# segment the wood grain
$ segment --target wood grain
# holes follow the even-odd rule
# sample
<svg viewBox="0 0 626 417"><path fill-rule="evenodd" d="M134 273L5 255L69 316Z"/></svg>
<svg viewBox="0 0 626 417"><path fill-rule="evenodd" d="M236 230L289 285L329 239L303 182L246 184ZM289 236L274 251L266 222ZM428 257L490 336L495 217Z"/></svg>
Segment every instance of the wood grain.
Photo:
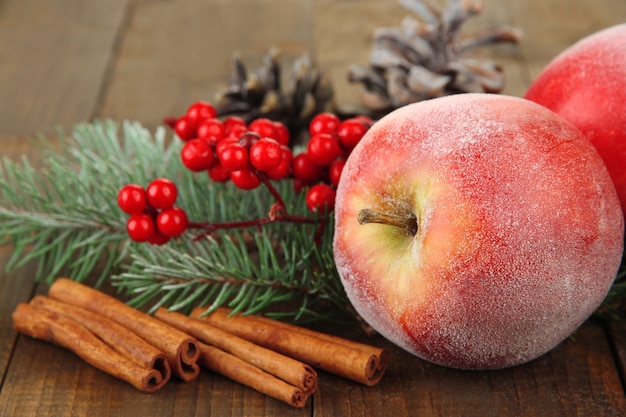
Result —
<svg viewBox="0 0 626 417"><path fill-rule="evenodd" d="M559 0L542 1L507 2L505 6L509 11L510 23L524 31L524 40L520 46L520 54L528 68L531 80L538 75L542 68L560 52L577 41L590 34L601 29L626 21L626 2L618 0L577 1ZM493 8L497 7L494 2Z"/></svg>
<svg viewBox="0 0 626 417"><path fill-rule="evenodd" d="M390 367L378 390L358 387L343 380L332 378L322 372L319 376L320 390L315 397L316 416L350 416L373 415L413 416L418 409L420 416L481 416L485 417L516 416L614 416L620 410L626 410L626 405L619 373L615 368L609 344L603 327L593 321L589 321L576 332L574 336L561 344L551 352L527 364L507 369L484 372L465 371L445 368L419 360L391 345L384 345L390 353Z"/></svg>
<svg viewBox="0 0 626 417"><path fill-rule="evenodd" d="M276 0L259 2L254 0L217 0L209 2L199 2L192 0L179 0L168 2L138 2L131 10L131 15L102 105L99 111L99 116L120 119L128 118L142 121L148 128L160 124L163 117L182 114L194 100L212 100L219 89L228 85L231 69L231 57L233 52L239 52L251 69L260 65L262 56L272 45L280 49L286 62L309 51L311 47L311 0L300 1Z"/></svg>
<svg viewBox="0 0 626 417"><path fill-rule="evenodd" d="M58 127L68 128L72 125L92 118L106 78L109 61L114 52L116 39L128 2L124 0L109 0L105 2L97 0L63 0L51 1L22 0L0 2L0 98L0 134L22 134L51 133Z"/></svg>
<svg viewBox="0 0 626 417"><path fill-rule="evenodd" d="M253 68L271 45L281 48L286 63L307 52L332 79L340 105L359 106L359 87L346 82L349 65L367 63L373 28L397 25L407 12L394 0L213 0L205 3L192 0L58 0L54 2L31 0L5 0L0 3L0 155L16 159L24 155L38 163L38 147L27 140L40 132L51 134L57 125L68 129L72 124L94 118L135 119L151 128L158 125L164 116L181 114L193 100L209 99L228 82L231 52L238 51ZM369 388L320 371L319 388L305 408L300 411L205 370L195 383L172 382L156 394L144 394L88 365L64 349L15 334L9 316L17 304L46 289L33 281L34 262L21 269L0 274L0 416L35 416L259 416L374 417L385 416L626 416L623 381L626 377L626 328L623 323L610 325L610 331L591 319L578 332L551 352L533 362L513 368L488 372L468 372L438 367L414 357L381 339L366 340L389 349L390 368L379 385ZM514 1L484 0L485 12L467 23L467 32L507 24L523 29L524 37L519 47L501 46L477 51L503 65L508 80L504 93L521 96L537 73L561 50L594 31L626 21L626 3L622 0L542 0ZM323 325L319 329L362 340L363 336L356 330ZM4 248L0 251L0 269L7 263L11 250Z"/></svg>
<svg viewBox="0 0 626 417"><path fill-rule="evenodd" d="M17 339L17 334L13 331L12 324L11 315L19 302L27 302L33 294L34 286L34 273L36 269L36 264L32 262L20 269L10 272L0 271L0 381L4 380L6 371ZM11 252L6 249L0 250L0 264L3 268L8 262L11 256Z"/></svg>
<svg viewBox="0 0 626 417"><path fill-rule="evenodd" d="M130 387L125 383L93 368L67 350L26 337L20 336L12 362L0 395L0 416L87 416L94 417L117 416L121 417L154 416L239 416L245 410L255 410L253 415L264 416L305 416L312 414L310 402L302 409L297 409L214 374L203 372L198 380L190 384L173 380L156 393L146 394Z"/></svg>

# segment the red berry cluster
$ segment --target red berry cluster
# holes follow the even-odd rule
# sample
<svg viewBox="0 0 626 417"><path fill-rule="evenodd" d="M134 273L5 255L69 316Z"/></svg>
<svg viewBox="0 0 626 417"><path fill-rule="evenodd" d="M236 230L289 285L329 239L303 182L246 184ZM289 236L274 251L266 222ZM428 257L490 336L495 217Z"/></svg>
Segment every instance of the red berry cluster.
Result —
<svg viewBox="0 0 626 417"><path fill-rule="evenodd" d="M185 142L181 152L181 158L185 167L194 172L207 171L211 179L218 182L232 181L237 187L246 190L254 189L261 184L260 176L264 175L271 180L279 180L288 176L291 171L292 152L289 147L290 135L288 130L282 123L263 118L259 118L248 124L241 117L229 116L222 120L218 119L215 108L207 102L196 102L191 105L185 114L169 123L174 129L179 138Z"/></svg>
<svg viewBox="0 0 626 417"><path fill-rule="evenodd" d="M159 178L152 181L145 190L142 186L135 184L128 184L122 187L118 194L118 206L126 213L130 215L126 225L127 231L131 239L138 242L148 242L154 244L164 244L172 237L180 236L187 227L188 219L184 210L174 205L176 201L178 193L176 185L170 180L163 178Z"/></svg>
<svg viewBox="0 0 626 417"><path fill-rule="evenodd" d="M314 117L309 125L310 138L306 151L297 155L293 160L292 168L297 187L310 186L306 196L306 204L312 212L328 212L334 208L335 192L347 157L374 122L368 116L358 116L342 121L335 114L329 113L320 113Z"/></svg>
<svg viewBox="0 0 626 417"><path fill-rule="evenodd" d="M347 157L373 123L369 117L358 116L342 121L333 113L321 113L314 117L309 126L310 139L305 151L294 157L290 145L290 133L284 124L261 117L249 123L234 115L219 119L215 108L207 102L194 102L185 114L177 118L168 118L164 122L172 128L184 143L180 154L183 165L193 172L207 172L212 181L221 182L231 181L235 186L244 190L251 190L263 184L276 200L272 205L266 218L246 220L226 223L190 223L183 209L174 206L177 195L176 186L169 180L162 178L155 180L144 190L141 186L134 184L125 185L119 192L118 203L121 209L130 215L127 225L129 236L135 241L161 244L191 228L204 229L203 236L219 229L258 226L278 221L298 223L315 223L316 219L289 213L280 194L271 181L292 177L296 191L307 190L305 201L311 212L325 214L334 209L336 189ZM318 232L323 228L323 220L319 227Z"/></svg>
<svg viewBox="0 0 626 417"><path fill-rule="evenodd" d="M184 115L168 123L185 143L181 152L182 163L189 169L196 172L207 170L210 177L217 182L231 181L241 189L250 190L260 186L263 176L271 180L279 180L292 175L297 191L309 186L305 200L310 211L325 213L334 209L335 192L346 158L373 123L368 116L358 116L342 121L333 113L321 113L315 116L309 125L310 138L306 151L294 157L289 146L290 138L288 129L281 123L265 118L257 119L248 124L242 118L231 116L219 121L215 108L207 102L197 102L192 104Z"/></svg>

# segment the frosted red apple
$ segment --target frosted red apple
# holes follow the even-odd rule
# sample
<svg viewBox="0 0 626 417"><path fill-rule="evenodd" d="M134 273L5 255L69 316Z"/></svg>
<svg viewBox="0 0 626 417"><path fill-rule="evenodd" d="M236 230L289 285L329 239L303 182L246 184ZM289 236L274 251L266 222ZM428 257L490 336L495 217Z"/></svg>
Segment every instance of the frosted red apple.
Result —
<svg viewBox="0 0 626 417"><path fill-rule="evenodd" d="M622 206L626 211L626 24L620 24L588 36L564 51L548 64L533 83L526 94L526 98L548 107L578 127L590 140L603 158L616 187Z"/></svg>
<svg viewBox="0 0 626 417"><path fill-rule="evenodd" d="M336 264L348 297L359 314L382 335L415 355L437 364L466 369L483 369L507 367L529 361L552 349L587 319L602 301L616 276L623 250L623 216L614 186L599 155L578 129L544 107L520 98L491 95L467 94L424 101L396 110L374 124L347 160L337 192L334 250Z"/></svg>

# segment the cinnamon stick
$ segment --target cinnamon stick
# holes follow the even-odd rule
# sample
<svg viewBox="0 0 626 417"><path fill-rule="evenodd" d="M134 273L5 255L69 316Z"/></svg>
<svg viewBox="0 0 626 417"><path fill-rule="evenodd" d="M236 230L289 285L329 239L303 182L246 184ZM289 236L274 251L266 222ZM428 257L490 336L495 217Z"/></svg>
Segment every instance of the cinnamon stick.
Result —
<svg viewBox="0 0 626 417"><path fill-rule="evenodd" d="M230 315L230 310L219 308L211 314L205 315L206 308L198 307L192 310L191 317L199 318L214 326L252 342L296 359L312 366L366 385L372 386L379 382L386 370L387 365L386 354L382 349L311 331L289 328L288 324L269 319L251 315Z"/></svg>
<svg viewBox="0 0 626 417"><path fill-rule="evenodd" d="M194 338L180 331L149 315L131 307L113 297L67 278L58 278L49 289L49 297L73 305L84 308L112 320L134 332L149 343L163 351L167 358L173 373L184 381L192 381L198 377L200 370L197 361L200 354L198 343Z"/></svg>
<svg viewBox="0 0 626 417"><path fill-rule="evenodd" d="M199 361L202 366L242 384L250 387L262 393L296 407L300 408L304 406L312 391L306 392L297 387L292 386L247 362L233 355L215 347L199 342L201 353Z"/></svg>
<svg viewBox="0 0 626 417"><path fill-rule="evenodd" d="M30 305L73 319L89 330L115 350L141 367L156 370L160 376L159 386L164 385L169 379L171 375L171 368L164 353L131 331L115 322L83 308L74 306L42 295L37 295L30 301Z"/></svg>
<svg viewBox="0 0 626 417"><path fill-rule="evenodd" d="M385 350L381 348L347 339L325 333L320 332L307 328L290 324L282 321L271 319L267 317L255 315L249 315L248 317L252 320L268 323L288 329L292 331L297 332L349 347L371 353L374 357L373 361L368 368L372 375L378 371L386 370L387 364L387 356ZM233 311L222 307L217 308L230 316Z"/></svg>
<svg viewBox="0 0 626 417"><path fill-rule="evenodd" d="M317 374L310 366L301 362L250 342L244 339L220 329L202 320L191 318L183 314L169 311L163 307L155 312L155 317L207 344L211 345L231 354L296 387L307 393L315 390L317 383Z"/></svg>
<svg viewBox="0 0 626 417"><path fill-rule="evenodd" d="M64 315L21 302L12 314L14 328L17 331L38 339L59 345L73 352L95 367L119 379L126 381L144 392L153 392L157 390L165 383L160 373L156 370L139 366L112 348L75 320Z"/></svg>

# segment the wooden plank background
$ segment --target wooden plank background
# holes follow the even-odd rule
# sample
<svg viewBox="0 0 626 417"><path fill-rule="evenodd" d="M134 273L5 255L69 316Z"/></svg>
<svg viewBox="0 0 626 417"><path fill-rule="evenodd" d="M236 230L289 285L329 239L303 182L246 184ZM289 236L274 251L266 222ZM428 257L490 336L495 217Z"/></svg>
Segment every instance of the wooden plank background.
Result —
<svg viewBox="0 0 626 417"><path fill-rule="evenodd" d="M36 161L40 155L27 139L39 134L53 135L59 127L68 131L75 123L101 118L138 120L149 128L157 127L164 116L181 114L192 101L211 98L228 81L231 52L239 51L247 62L254 66L271 45L280 48L287 63L307 52L333 80L340 105L359 105L359 87L345 81L349 64L367 64L372 29L383 26L396 26L407 12L394 0L53 0L1 0L0 5L0 155L16 159L24 155ZM175 382L149 396L88 366L68 351L14 334L9 316L19 301L27 301L34 293L46 291L33 281L33 262L22 269L0 273L0 416L240 416L595 416L617 416L626 414L623 381L626 352L626 328L621 324L610 325L610 331L601 323L589 320L576 334L544 357L523 366L492 372L466 372L443 368L418 360L381 339L367 341L388 348L392 365L380 385L368 388L321 372L319 389L304 409L296 410L217 375L204 372L199 381L188 384ZM484 13L468 23L467 30L509 25L523 29L524 39L519 47L501 46L480 51L503 65L508 78L505 93L520 96L547 62L568 45L597 30L626 21L626 0L486 0ZM358 330L328 327L327 331L362 340ZM1 248L0 268L8 262L11 248Z"/></svg>

